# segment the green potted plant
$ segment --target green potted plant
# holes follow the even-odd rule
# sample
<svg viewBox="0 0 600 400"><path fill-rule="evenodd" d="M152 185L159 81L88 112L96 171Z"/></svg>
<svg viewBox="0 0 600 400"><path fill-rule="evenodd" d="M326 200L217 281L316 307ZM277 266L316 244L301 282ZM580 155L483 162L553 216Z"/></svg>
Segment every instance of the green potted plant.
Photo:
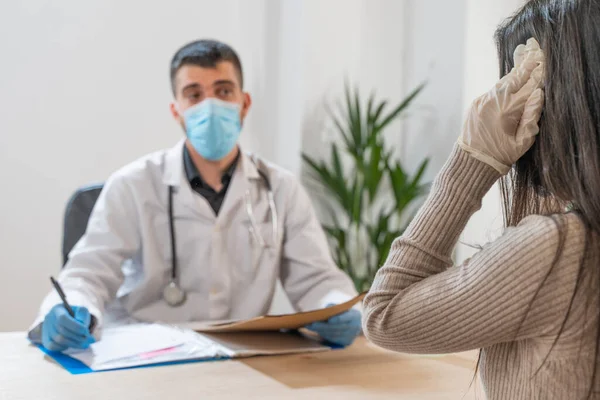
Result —
<svg viewBox="0 0 600 400"><path fill-rule="evenodd" d="M358 291L368 290L378 270L386 260L393 240L401 235L412 218L414 210L413 203L427 192L429 185L422 182L429 159L424 159L413 175L408 174L399 160L394 158L392 149L386 144L383 132L392 122L401 117L424 87L423 83L387 113L387 101L377 101L372 94L364 105L358 90L352 91L346 84L344 104L340 106L338 112L328 112L340 141L331 143L329 161L318 160L304 153L302 157L308 168L312 182L323 188L326 196L319 200L319 205L327 210L327 221L323 221L323 226L329 240L334 259L338 266L350 276Z"/></svg>

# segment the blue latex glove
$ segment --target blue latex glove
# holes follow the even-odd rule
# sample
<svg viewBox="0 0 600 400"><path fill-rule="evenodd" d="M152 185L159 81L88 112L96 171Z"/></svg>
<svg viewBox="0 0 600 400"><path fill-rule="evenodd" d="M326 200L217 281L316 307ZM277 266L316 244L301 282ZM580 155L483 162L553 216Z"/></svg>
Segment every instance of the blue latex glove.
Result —
<svg viewBox="0 0 600 400"><path fill-rule="evenodd" d="M358 310L352 309L344 313L336 316L335 316L324 322L316 322L306 326L306 328L317 333L322 338L331 343L343 346L348 346L353 343L354 339L361 333L361 314ZM328 307L332 306L334 304L330 304Z"/></svg>
<svg viewBox="0 0 600 400"><path fill-rule="evenodd" d="M92 319L91 315L86 307L72 307L75 314L75 318L71 317L68 312L62 304L58 304L52 308L46 316L42 325L42 344L47 350L61 352L69 348L80 349L87 349L95 340L89 331L90 324Z"/></svg>

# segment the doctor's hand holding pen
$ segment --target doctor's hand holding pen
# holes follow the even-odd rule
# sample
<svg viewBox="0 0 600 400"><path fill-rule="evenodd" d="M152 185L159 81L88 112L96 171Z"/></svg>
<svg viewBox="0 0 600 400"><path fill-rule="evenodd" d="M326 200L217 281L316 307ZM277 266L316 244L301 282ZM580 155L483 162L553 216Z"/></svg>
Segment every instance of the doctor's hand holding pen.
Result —
<svg viewBox="0 0 600 400"><path fill-rule="evenodd" d="M92 316L85 307L70 306L62 289L57 281L51 278L52 283L62 300L62 304L55 305L46 316L42 325L42 343L45 348L51 351L64 351L69 348L80 349L87 349L95 340L91 334L94 325Z"/></svg>
<svg viewBox="0 0 600 400"><path fill-rule="evenodd" d="M85 307L72 307L74 315L72 317L63 304L56 304L46 316L42 325L42 343L45 348L51 351L63 351L69 348L80 349L87 349L95 340L90 332L90 327L92 319L91 315Z"/></svg>

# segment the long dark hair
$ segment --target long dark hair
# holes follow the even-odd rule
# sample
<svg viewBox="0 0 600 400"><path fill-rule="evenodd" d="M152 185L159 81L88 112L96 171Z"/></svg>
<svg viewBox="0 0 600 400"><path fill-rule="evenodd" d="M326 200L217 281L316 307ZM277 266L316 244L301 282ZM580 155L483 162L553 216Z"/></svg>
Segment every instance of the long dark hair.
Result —
<svg viewBox="0 0 600 400"><path fill-rule="evenodd" d="M561 255L564 242L564 222L560 215L568 208L578 215L586 229L584 253L579 266L578 278L568 311L554 343L558 341L569 315L576 294L582 286L583 269L588 265L597 268L599 251L597 238L600 228L600 0L529 0L518 12L499 27L495 35L500 63L500 76L505 76L513 67L513 53L516 47L532 37L537 39L544 52L546 61L545 104L540 123L540 132L533 147L517 162L509 175L501 181L505 226L515 226L529 214L552 215L559 232L559 248L553 263L553 269ZM589 387L588 397L592 396L595 386L600 335L596 341L592 380ZM600 291L600 282L594 284L596 296ZM592 305L597 311L600 295ZM600 329L596 328L598 336Z"/></svg>
<svg viewBox="0 0 600 400"><path fill-rule="evenodd" d="M506 225L514 226L528 215L560 212L568 203L572 203L587 226L600 233L600 0L530 0L516 15L500 26L495 36L500 60L500 75L504 77L513 67L513 50L532 36L538 40L546 58L545 107L540 123L540 132L533 147L516 164L510 176L503 181Z"/></svg>

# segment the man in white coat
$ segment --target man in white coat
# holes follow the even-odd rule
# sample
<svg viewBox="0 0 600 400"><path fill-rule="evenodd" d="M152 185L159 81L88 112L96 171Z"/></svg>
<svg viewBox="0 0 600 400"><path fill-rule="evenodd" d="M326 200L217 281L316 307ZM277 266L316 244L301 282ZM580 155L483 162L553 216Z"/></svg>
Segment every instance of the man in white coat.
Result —
<svg viewBox="0 0 600 400"><path fill-rule="evenodd" d="M234 50L225 44L210 40L200 40L186 45L175 54L171 63L171 81L174 98L170 111L187 136L171 149L150 154L122 168L108 179L90 217L86 233L73 249L58 279L76 315L71 317L54 291L47 296L29 333L30 339L54 351L85 347L101 338L101 328L128 319L147 321L180 322L250 318L268 313L278 278L297 310L310 310L345 301L357 295L352 283L333 263L325 237L305 190L292 174L265 161L243 153L237 145L243 122L251 106L250 94L244 92L242 66ZM354 310L308 327L330 342L348 346L360 332L360 312Z"/></svg>

